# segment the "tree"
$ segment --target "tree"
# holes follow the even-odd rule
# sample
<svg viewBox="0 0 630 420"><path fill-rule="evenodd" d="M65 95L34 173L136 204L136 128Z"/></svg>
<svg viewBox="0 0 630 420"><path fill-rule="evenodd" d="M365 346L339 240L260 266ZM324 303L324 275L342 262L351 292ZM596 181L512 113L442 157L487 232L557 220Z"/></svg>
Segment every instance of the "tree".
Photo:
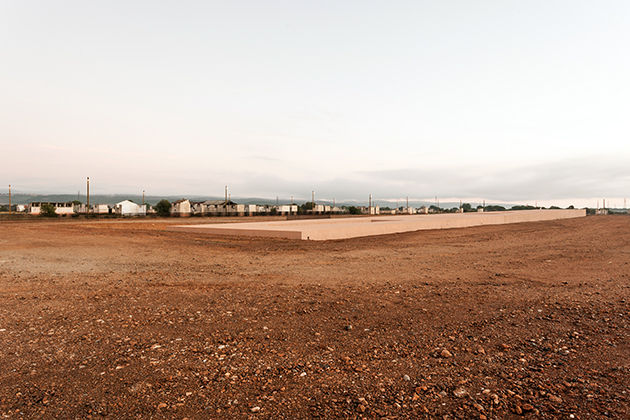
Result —
<svg viewBox="0 0 630 420"><path fill-rule="evenodd" d="M484 211L506 211L506 209L504 206L498 205L487 205L484 209ZM514 207L512 207L512 210L514 210Z"/></svg>
<svg viewBox="0 0 630 420"><path fill-rule="evenodd" d="M315 204L312 202L307 202L299 206L299 212L301 213L305 213L309 210L311 210L314 208Z"/></svg>
<svg viewBox="0 0 630 420"><path fill-rule="evenodd" d="M348 208L348 212L351 214L356 215L361 214L361 213L360 209L355 206L351 206L349 207Z"/></svg>
<svg viewBox="0 0 630 420"><path fill-rule="evenodd" d="M156 204L155 209L157 214L162 217L165 217L170 215L170 210L171 204L168 200L164 199L162 199Z"/></svg>
<svg viewBox="0 0 630 420"><path fill-rule="evenodd" d="M57 215L55 206L51 204L47 203L43 203L40 208L40 215L46 217L56 217Z"/></svg>
<svg viewBox="0 0 630 420"><path fill-rule="evenodd" d="M463 211L466 212L472 212L472 207L470 203L463 203L462 206Z"/></svg>

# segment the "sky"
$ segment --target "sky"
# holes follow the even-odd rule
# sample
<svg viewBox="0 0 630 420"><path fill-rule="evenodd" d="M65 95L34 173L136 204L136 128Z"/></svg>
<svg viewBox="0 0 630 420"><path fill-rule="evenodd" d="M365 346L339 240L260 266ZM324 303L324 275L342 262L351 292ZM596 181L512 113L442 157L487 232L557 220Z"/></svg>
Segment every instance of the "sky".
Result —
<svg viewBox="0 0 630 420"><path fill-rule="evenodd" d="M88 175L93 194L134 193L222 196L226 185L233 199L249 197L310 199L313 190L316 198L341 201L375 199L452 200L592 206L603 199L622 204L630 189L630 1L617 1L272 1L8 1L0 2L0 183L22 193L74 193L85 190Z"/></svg>

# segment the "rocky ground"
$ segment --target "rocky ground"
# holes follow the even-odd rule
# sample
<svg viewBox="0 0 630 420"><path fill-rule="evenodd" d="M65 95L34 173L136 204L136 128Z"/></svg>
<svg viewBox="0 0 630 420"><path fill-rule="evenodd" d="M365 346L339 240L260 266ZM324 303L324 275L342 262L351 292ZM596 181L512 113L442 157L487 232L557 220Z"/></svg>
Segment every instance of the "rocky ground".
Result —
<svg viewBox="0 0 630 420"><path fill-rule="evenodd" d="M409 419L630 418L630 216L594 216L579 219L421 232L324 242L210 236L165 231L168 221L83 221L32 223L0 222L0 416L7 418L203 419L207 418L278 419L329 418Z"/></svg>

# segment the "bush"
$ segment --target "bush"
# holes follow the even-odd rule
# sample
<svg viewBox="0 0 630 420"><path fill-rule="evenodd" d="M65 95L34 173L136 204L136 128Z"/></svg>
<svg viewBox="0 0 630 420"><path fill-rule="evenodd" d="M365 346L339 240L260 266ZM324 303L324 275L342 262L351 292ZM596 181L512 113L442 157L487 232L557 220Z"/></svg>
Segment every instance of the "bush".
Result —
<svg viewBox="0 0 630 420"><path fill-rule="evenodd" d="M305 213L309 210L313 210L313 209L315 205L313 202L306 202L298 207L298 212L301 213Z"/></svg>
<svg viewBox="0 0 630 420"><path fill-rule="evenodd" d="M170 215L170 210L171 204L168 200L164 199L163 199L158 202L154 208L158 216L165 217Z"/></svg>
<svg viewBox="0 0 630 420"><path fill-rule="evenodd" d="M40 215L44 216L45 217L55 217L59 216L57 215L55 206L52 205L47 203L45 203L41 205L40 210Z"/></svg>
<svg viewBox="0 0 630 420"><path fill-rule="evenodd" d="M354 206L350 206L349 208L348 206L348 212L351 214L356 215L361 214L361 210L358 208Z"/></svg>

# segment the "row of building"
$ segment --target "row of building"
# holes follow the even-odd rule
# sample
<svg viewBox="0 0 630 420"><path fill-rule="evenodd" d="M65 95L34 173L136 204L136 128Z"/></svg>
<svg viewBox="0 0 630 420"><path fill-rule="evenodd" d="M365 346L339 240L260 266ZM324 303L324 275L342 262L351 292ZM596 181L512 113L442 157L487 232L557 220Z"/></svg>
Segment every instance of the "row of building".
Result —
<svg viewBox="0 0 630 420"><path fill-rule="evenodd" d="M203 216L219 216L223 215L238 216L269 215L285 215L298 214L298 205L269 205L239 204L230 200L226 201L220 200L192 201L188 199L181 199L170 204L170 215L176 217ZM123 216L143 216L156 213L155 209L147 204L137 204L129 200L125 200L114 205L102 204L90 204L89 209L89 214L109 214ZM27 212L34 215L40 214L43 204L54 206L56 213L60 215L87 214L88 208L87 204L76 204L72 202L33 202L25 206L18 206L17 210ZM382 210L377 206L356 207L361 214L369 215L388 214L404 214L427 213L427 208L416 209L409 207L398 210ZM335 206L317 204L311 209L306 212L310 214L339 214L346 213L348 209Z"/></svg>
<svg viewBox="0 0 630 420"><path fill-rule="evenodd" d="M89 207L89 213L94 214L116 214L124 216L134 216L145 215L156 212L148 205L139 205L129 200L125 200L112 206L105 204L91 204ZM24 211L30 214L37 215L41 213L43 205L52 205L55 209L55 213L60 215L84 214L88 213L88 206L85 204L76 204L72 202L32 202L27 205L22 207L18 206L17 211Z"/></svg>

